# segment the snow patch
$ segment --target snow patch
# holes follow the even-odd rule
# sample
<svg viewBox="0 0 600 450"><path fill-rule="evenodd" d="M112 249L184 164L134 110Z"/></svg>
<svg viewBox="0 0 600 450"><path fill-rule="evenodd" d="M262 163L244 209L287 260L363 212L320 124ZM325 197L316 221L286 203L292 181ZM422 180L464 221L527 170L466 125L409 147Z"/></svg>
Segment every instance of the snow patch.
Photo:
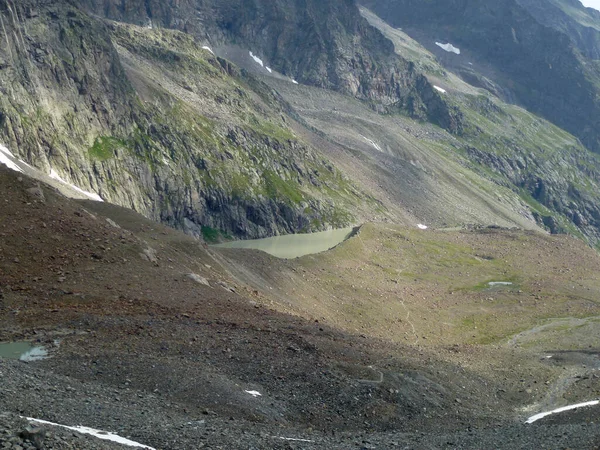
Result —
<svg viewBox="0 0 600 450"><path fill-rule="evenodd" d="M600 404L600 401L596 400L587 402L571 405L563 407L550 411L537 414L533 416L529 417L525 423L530 424L535 422L540 419L552 414L559 413L584 407L590 406L594 406Z"/></svg>
<svg viewBox="0 0 600 450"><path fill-rule="evenodd" d="M48 358L48 351L43 347L33 347L29 350L20 356L19 360L25 362L29 362L42 360Z"/></svg>
<svg viewBox="0 0 600 450"><path fill-rule="evenodd" d="M361 137L371 144L375 149L381 152L383 152L383 151L379 145L372 140L362 135L361 136Z"/></svg>
<svg viewBox="0 0 600 450"><path fill-rule="evenodd" d="M509 286L514 284L511 282L488 282L488 285L492 287L495 286Z"/></svg>
<svg viewBox="0 0 600 450"><path fill-rule="evenodd" d="M461 52L460 49L454 46L450 43L442 44L444 43L436 42L436 45L448 52L455 53L455 54L460 55Z"/></svg>
<svg viewBox="0 0 600 450"><path fill-rule="evenodd" d="M265 65L266 70L270 73L272 73L272 69L270 67L266 66Z"/></svg>
<svg viewBox="0 0 600 450"><path fill-rule="evenodd" d="M249 55L253 58L256 63L258 63L261 67L265 67L264 66L263 60L258 57L254 55L252 51L249 51Z"/></svg>
<svg viewBox="0 0 600 450"><path fill-rule="evenodd" d="M156 449L122 437L113 433L103 431L83 426L68 426L33 418L20 416L31 422L48 425L61 427L67 429L81 433L91 435L100 439L110 441L129 446L151 450L156 450Z"/></svg>
<svg viewBox="0 0 600 450"><path fill-rule="evenodd" d="M254 390L245 390L245 392L254 397L258 397L263 395L259 392Z"/></svg>
<svg viewBox="0 0 600 450"><path fill-rule="evenodd" d="M96 201L103 202L103 200L98 194L86 191L62 179L52 168L49 177L54 179L70 187L76 191L86 196L91 199Z"/></svg>
<svg viewBox="0 0 600 450"><path fill-rule="evenodd" d="M207 46L206 46L201 47L205 50L206 50L212 54L215 55L211 48Z"/></svg>
<svg viewBox="0 0 600 450"><path fill-rule="evenodd" d="M0 163L6 165L10 169L14 171L20 172L22 173L23 171L18 165L13 162L11 158L14 159L14 155L4 146L0 143Z"/></svg>
<svg viewBox="0 0 600 450"><path fill-rule="evenodd" d="M434 85L433 88L442 93L446 93L447 91L444 89L438 86Z"/></svg>
<svg viewBox="0 0 600 450"><path fill-rule="evenodd" d="M422 230L427 230L428 228L429 227L423 224L417 224L417 227Z"/></svg>
<svg viewBox="0 0 600 450"><path fill-rule="evenodd" d="M314 442L313 440L297 438L293 438L283 437L279 436L278 438L282 440L288 441L305 442Z"/></svg>
<svg viewBox="0 0 600 450"><path fill-rule="evenodd" d="M293 83L297 85L299 84L295 79L291 79L292 83Z"/></svg>

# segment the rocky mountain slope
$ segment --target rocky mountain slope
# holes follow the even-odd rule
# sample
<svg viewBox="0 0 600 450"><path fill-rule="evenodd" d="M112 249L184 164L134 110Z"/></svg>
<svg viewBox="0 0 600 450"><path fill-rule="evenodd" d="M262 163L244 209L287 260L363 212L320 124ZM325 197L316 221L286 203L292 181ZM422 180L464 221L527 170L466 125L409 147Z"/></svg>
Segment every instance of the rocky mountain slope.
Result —
<svg viewBox="0 0 600 450"><path fill-rule="evenodd" d="M18 156L48 173L53 169L65 179L85 189L99 193L106 200L132 208L150 217L201 236L201 227L233 235L253 237L342 226L355 221L357 213L375 203L313 149L297 139L289 127L275 96L265 87L257 85L229 63L214 56L187 35L175 31L145 29L118 25L107 26L64 2L35 2L14 4L4 1L3 10L6 46L2 47L1 141Z"/></svg>
<svg viewBox="0 0 600 450"><path fill-rule="evenodd" d="M536 223L550 231L576 234L594 245L600 237L598 158L565 131L476 87L482 86L502 97L514 97L515 89L507 89L490 66L464 64L474 54L464 47L457 73L474 84L468 85L443 65L459 55L423 46L354 4L281 2L269 4L245 2L113 2L109 1L57 2L30 0L17 4L4 0L2 18L5 26L2 70L3 87L0 141L18 157L47 173L53 172L77 186L100 194L103 199L135 209L146 216L206 238L249 237L317 230L370 220L390 220L397 223L453 226L471 223L534 228ZM485 9L473 14L474 24L487 20ZM560 116L573 117L566 109L553 108ZM577 106L578 114L586 109L585 102Z"/></svg>
<svg viewBox="0 0 600 450"><path fill-rule="evenodd" d="M600 115L599 76L595 62L586 59L585 54L593 56L593 52L578 50L572 43L585 41L585 48L596 45L585 37L574 37L581 28L569 15L557 13L553 3L544 2L545 14L531 14L529 10L535 2L511 0L493 1L471 1L467 0L423 2L408 0L364 0L363 4L395 27L401 27L426 47L446 56L445 62L467 81L489 89L507 100L521 104L529 110L542 116L580 138L589 149L599 151L598 119ZM460 55L440 49L435 43L445 44L450 43L460 50ZM549 16L563 24L556 29L547 25ZM575 29L568 35L564 33L564 27ZM590 36L595 36L594 30L590 30Z"/></svg>
<svg viewBox="0 0 600 450"><path fill-rule="evenodd" d="M593 369L597 366L596 268L600 262L597 253L571 238L497 229L423 232L396 226L370 225L332 252L284 262L257 252L207 249L192 238L108 203L68 200L43 184L0 166L0 331L0 340L28 340L48 347L51 359L27 363L0 359L4 387L0 392L0 442L7 448L47 445L83 449L120 447L50 426L30 427L22 415L65 425L83 425L112 432L153 448L347 448L351 447L468 448L539 448L558 445L591 448L599 442L596 407L527 424L523 420L532 414L590 398L599 388ZM489 288L488 281L510 281L515 285ZM569 319L579 326L572 331L564 327Z"/></svg>
<svg viewBox="0 0 600 450"><path fill-rule="evenodd" d="M361 17L353 0L335 1L331 0L233 1L190 0L182 2L150 2L138 0L126 2L111 0L84 0L78 3L94 13L114 20L130 22L135 24L178 29L191 34L202 42L208 42L212 45L234 44L253 51L259 57L268 61L272 68L299 82L340 91L373 103L373 107L389 111L404 111L416 118L427 119L453 132L460 131L460 115L448 106L422 75L414 70L411 64L395 55L391 43Z"/></svg>
<svg viewBox="0 0 600 450"><path fill-rule="evenodd" d="M436 57L436 50L430 51L403 31L392 27L364 8L363 13L370 23L382 31L395 45L397 52L415 64L447 96L447 100L463 112L464 124L463 133L459 137L446 140L448 146L468 158L468 166L483 176L501 185L508 187L528 203L537 221L553 232L567 232L585 237L593 243L598 241L598 208L599 200L596 195L600 175L598 171L600 160L596 154L589 151L574 137L557 127L514 105L508 104L480 88L476 88L445 68L445 56ZM494 83L486 78L487 87L493 90Z"/></svg>
<svg viewBox="0 0 600 450"><path fill-rule="evenodd" d="M534 17L544 25L555 29L568 36L583 55L592 60L596 60L600 59L600 11L592 8L585 8L579 0L552 0L547 2L536 0L519 0L519 4L528 11Z"/></svg>

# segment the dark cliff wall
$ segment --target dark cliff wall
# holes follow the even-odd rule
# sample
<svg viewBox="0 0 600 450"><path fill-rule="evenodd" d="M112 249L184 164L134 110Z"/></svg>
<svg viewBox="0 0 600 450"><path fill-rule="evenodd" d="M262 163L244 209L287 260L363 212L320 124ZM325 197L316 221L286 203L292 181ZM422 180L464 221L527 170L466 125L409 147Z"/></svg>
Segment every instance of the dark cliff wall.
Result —
<svg viewBox="0 0 600 450"><path fill-rule="evenodd" d="M569 37L573 43L585 57L595 60L600 59L600 11L590 8L585 8L579 0L516 0L524 8L538 21L544 25L561 32Z"/></svg>

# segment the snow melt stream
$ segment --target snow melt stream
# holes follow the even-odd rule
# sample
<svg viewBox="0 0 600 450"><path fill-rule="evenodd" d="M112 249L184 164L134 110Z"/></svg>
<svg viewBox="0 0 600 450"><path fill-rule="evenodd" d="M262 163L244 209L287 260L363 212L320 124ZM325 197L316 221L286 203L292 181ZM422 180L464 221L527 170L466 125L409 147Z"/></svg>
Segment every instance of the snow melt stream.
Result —
<svg viewBox="0 0 600 450"><path fill-rule="evenodd" d="M362 135L361 136L361 137L371 144L375 149L381 152L383 151L382 149L377 143L370 139Z"/></svg>
<svg viewBox="0 0 600 450"><path fill-rule="evenodd" d="M128 439L115 434L83 426L68 426L33 418L20 416L23 418L31 422L48 425L61 427L67 429L81 433L91 435L100 439L114 442L132 447L134 447L151 450L157 450L153 448Z"/></svg>

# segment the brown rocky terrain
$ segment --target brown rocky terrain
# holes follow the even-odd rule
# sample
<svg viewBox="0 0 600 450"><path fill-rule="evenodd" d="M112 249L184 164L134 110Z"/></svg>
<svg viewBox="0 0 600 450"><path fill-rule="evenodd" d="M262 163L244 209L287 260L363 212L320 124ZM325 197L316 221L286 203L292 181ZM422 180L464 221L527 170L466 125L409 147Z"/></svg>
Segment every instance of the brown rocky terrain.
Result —
<svg viewBox="0 0 600 450"><path fill-rule="evenodd" d="M0 165L0 352L5 343L42 346L48 359L0 359L0 449L124 449L107 431L156 449L233 448L252 449L600 448L599 405L554 414L530 424L524 422L533 415L600 398L600 257L594 248L600 241L599 158L569 133L513 104L498 80L469 84L447 68L445 50L391 25L353 2L281 0L227 1L0 0L0 135L0 159L21 174ZM236 250L206 245L220 240L320 230L362 223L347 240L328 251L285 261L256 250ZM555 38L562 28L573 34L597 17L567 8L544 52L569 56L555 67L560 79L585 80L554 96L590 92L592 82L573 62L586 47L579 39ZM511 20L522 10L509 0L471 8L471 32L495 20L508 4ZM498 41L507 45L538 26L531 16ZM517 59L503 53L512 68L538 71L523 52ZM572 103L546 117L573 120ZM590 148L596 132L588 127L579 134ZM453 19L440 2L437 24ZM96 437L82 434L79 425L101 430ZM72 199L91 195L107 203ZM536 34L534 48L547 43Z"/></svg>
<svg viewBox="0 0 600 450"><path fill-rule="evenodd" d="M476 447L505 440L507 448L520 441L522 448L561 444L584 448L597 444L598 434L587 423L594 420L594 408L577 414L573 419L522 425L532 406L545 399L546 387L563 382L563 367L580 367L581 359L563 357L558 366L539 360L539 349L479 343L467 334L431 337L431 343L405 341L403 332L396 338L375 318L357 319L363 328L346 321L352 316L323 314L334 297L325 285L331 277L340 278L336 293L343 294L344 272L335 265L344 264L352 273L365 264L370 299L389 284L419 296L434 286L427 283L427 266L415 280L383 281L386 244L407 242L399 234L411 237L416 249L431 250L426 238L398 229L390 235L383 226L367 226L356 236L333 251L288 262L276 260L255 251L216 250L122 208L96 202L68 200L49 187L0 166L1 213L0 232L1 339L34 341L49 346L51 358L38 362L1 361L3 388L0 398L5 443L26 427L17 414L69 425L83 425L114 432L155 448L390 448ZM599 262L596 253L573 241L514 231L491 230L495 242L513 242L538 247L543 264L571 263L582 277ZM589 373L569 385L548 407L568 401L590 400L598 390L596 379ZM48 448L98 448L95 440L51 431ZM323 304L308 314L289 290L288 280ZM453 297L469 311L482 295L457 292ZM465 232L475 237L470 253L487 244L490 233ZM435 321L441 312L428 298L420 308ZM260 286L240 279L249 272L271 284ZM578 317L598 315L592 299L586 313L575 309ZM290 271L306 270L306 281L289 279ZM366 261L378 253L383 257L380 269ZM360 239L367 240L370 252L356 249ZM451 232L443 241L457 241L462 233ZM583 304L582 293L576 292L572 305ZM555 351L568 340L559 337L553 342ZM417 333L426 338L437 326ZM256 398L245 391L259 391L262 395ZM250 261L250 271L238 270ZM352 275L356 284L363 278Z"/></svg>

